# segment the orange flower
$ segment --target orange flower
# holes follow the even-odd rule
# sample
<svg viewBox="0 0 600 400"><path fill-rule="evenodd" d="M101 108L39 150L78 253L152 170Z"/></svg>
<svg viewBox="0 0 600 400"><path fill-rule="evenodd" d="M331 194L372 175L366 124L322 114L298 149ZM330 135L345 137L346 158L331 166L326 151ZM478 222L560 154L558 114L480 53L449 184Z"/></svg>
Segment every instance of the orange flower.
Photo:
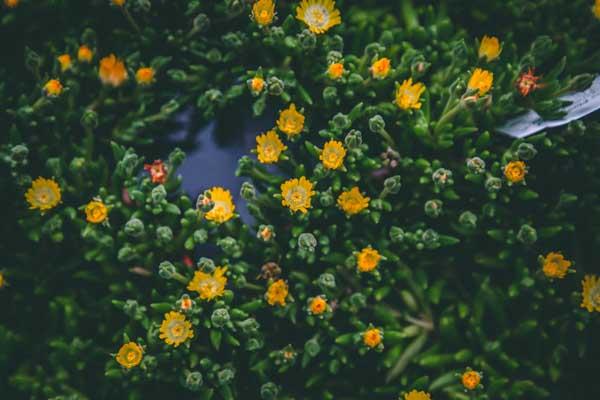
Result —
<svg viewBox="0 0 600 400"><path fill-rule="evenodd" d="M309 308L311 313L315 315L319 315L324 313L327 309L327 302L320 296L316 296L310 301Z"/></svg>
<svg viewBox="0 0 600 400"><path fill-rule="evenodd" d="M330 79L336 80L342 77L344 72L344 67L343 63L333 63L329 65L328 70L328 75Z"/></svg>
<svg viewBox="0 0 600 400"><path fill-rule="evenodd" d="M109 85L116 87L120 86L122 83L128 79L128 74L124 64L122 60L118 59L114 54L108 56L101 59L100 63L99 72L99 76L101 80L104 84Z"/></svg>
<svg viewBox="0 0 600 400"><path fill-rule="evenodd" d="M155 160L152 164L144 164L144 170L149 171L152 183L162 184L166 182L167 176L167 171L163 161L159 160Z"/></svg>
<svg viewBox="0 0 600 400"><path fill-rule="evenodd" d="M139 68L136 73L136 81L141 85L149 85L154 82L154 80L155 72L153 68L149 67L145 67L143 68Z"/></svg>
<svg viewBox="0 0 600 400"><path fill-rule="evenodd" d="M512 161L507 164L504 169L504 174L507 180L512 183L518 183L524 180L525 176L527 172L525 163L522 161Z"/></svg>
<svg viewBox="0 0 600 400"><path fill-rule="evenodd" d="M86 45L81 45L78 50L78 61L83 62L90 63L93 57L93 53L91 49Z"/></svg>
<svg viewBox="0 0 600 400"><path fill-rule="evenodd" d="M383 58L379 59L373 63L370 69L373 79L384 79L389 74L391 67L391 62L389 58Z"/></svg>
<svg viewBox="0 0 600 400"><path fill-rule="evenodd" d="M536 90L542 86L536 82L541 78L535 75L533 70L530 67L527 72L521 73L517 80L516 85L519 92L523 97L527 96L532 92Z"/></svg>

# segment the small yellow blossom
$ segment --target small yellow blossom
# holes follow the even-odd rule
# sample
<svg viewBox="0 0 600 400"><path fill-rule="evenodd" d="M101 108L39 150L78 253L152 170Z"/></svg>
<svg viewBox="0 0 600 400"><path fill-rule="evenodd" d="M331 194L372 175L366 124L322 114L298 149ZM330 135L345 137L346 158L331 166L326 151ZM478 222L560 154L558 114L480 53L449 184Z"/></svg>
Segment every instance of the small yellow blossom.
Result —
<svg viewBox="0 0 600 400"><path fill-rule="evenodd" d="M30 206L29 209L38 209L43 212L53 208L61 202L61 190L57 182L51 179L47 179L39 177L31 183L32 185L25 194L26 199Z"/></svg>
<svg viewBox="0 0 600 400"><path fill-rule="evenodd" d="M326 169L338 169L342 167L346 152L341 141L331 140L326 142L320 155L320 159Z"/></svg>
<svg viewBox="0 0 600 400"><path fill-rule="evenodd" d="M93 57L93 53L91 49L86 45L81 45L78 50L78 60L81 62L90 63Z"/></svg>
<svg viewBox="0 0 600 400"><path fill-rule="evenodd" d="M354 215L359 213L368 207L370 199L369 197L363 195L360 191L358 187L353 187L351 190L343 192L340 194L337 200L337 203L344 212L349 215Z"/></svg>
<svg viewBox="0 0 600 400"><path fill-rule="evenodd" d="M600 312L600 279L595 275L586 275L582 282L582 286L583 290L581 307L586 309L590 312Z"/></svg>
<svg viewBox="0 0 600 400"><path fill-rule="evenodd" d="M122 366L128 369L132 368L140 364L143 358L143 348L138 344L134 342L130 342L121 346L115 358L118 363Z"/></svg>
<svg viewBox="0 0 600 400"><path fill-rule="evenodd" d="M265 86L265 82L263 78L258 76L256 76L250 80L250 87L253 93L257 94L261 92L264 88Z"/></svg>
<svg viewBox="0 0 600 400"><path fill-rule="evenodd" d="M403 81L403 83L397 87L396 92L396 97L395 101L398 107L404 110L411 109L420 109L422 104L420 101L421 96L425 90L425 85L421 83L417 83L413 84L412 78Z"/></svg>
<svg viewBox="0 0 600 400"><path fill-rule="evenodd" d="M282 205L288 207L292 212L299 211L305 214L311 206L311 197L316 193L313 189L313 184L303 176L298 179L291 179L281 184Z"/></svg>
<svg viewBox="0 0 600 400"><path fill-rule="evenodd" d="M404 396L404 400L431 400L430 394L426 392L422 391L419 391L413 390L410 392L405 394Z"/></svg>
<svg viewBox="0 0 600 400"><path fill-rule="evenodd" d="M14 8L18 6L20 1L21 0L4 0L4 3L6 7L10 8Z"/></svg>
<svg viewBox="0 0 600 400"><path fill-rule="evenodd" d="M109 55L109 56L102 58L100 62L99 73L100 80L105 84L115 87L119 86L128 79L128 74L124 64L122 60L118 59L114 54Z"/></svg>
<svg viewBox="0 0 600 400"><path fill-rule="evenodd" d="M88 222L92 223L97 224L104 222L107 218L108 214L108 209L102 201L94 200L88 203L85 209L86 218Z"/></svg>
<svg viewBox="0 0 600 400"><path fill-rule="evenodd" d="M339 62L335 63L333 63L329 65L327 72L330 79L336 80L340 79L343 75L345 70L344 69L344 64Z"/></svg>
<svg viewBox="0 0 600 400"><path fill-rule="evenodd" d="M187 321L185 315L174 311L165 314L159 330L160 333L159 338L165 341L169 345L176 347L185 342L185 341L194 337L194 333L191 322Z"/></svg>
<svg viewBox="0 0 600 400"><path fill-rule="evenodd" d="M72 65L72 60L70 55L68 54L63 54L57 57L57 59L61 68L61 72L64 72L70 69Z"/></svg>
<svg viewBox="0 0 600 400"><path fill-rule="evenodd" d="M370 68L371 74L374 79L382 79L386 78L390 71L391 67L391 62L389 58L384 58L379 59L374 62Z"/></svg>
<svg viewBox="0 0 600 400"><path fill-rule="evenodd" d="M472 74L468 82L468 88L474 90L478 90L478 94L482 96L486 94L492 87L493 81L493 73L489 71L478 68L476 68Z"/></svg>
<svg viewBox="0 0 600 400"><path fill-rule="evenodd" d="M0 289L1 289L6 285L6 281L2 272L0 272Z"/></svg>
<svg viewBox="0 0 600 400"><path fill-rule="evenodd" d="M572 264L571 261L565 259L563 255L559 253L555 252L549 252L543 260L543 271L546 276L550 278L564 278L569 269Z"/></svg>
<svg viewBox="0 0 600 400"><path fill-rule="evenodd" d="M126 0L111 0L112 4L119 7L125 6L124 5L126 2Z"/></svg>
<svg viewBox="0 0 600 400"><path fill-rule="evenodd" d="M600 20L600 0L595 0L595 3L593 7L592 6L592 10L596 18Z"/></svg>
<svg viewBox="0 0 600 400"><path fill-rule="evenodd" d="M335 7L335 1L331 0L302 0L300 4L296 9L296 18L304 22L308 27L310 31L316 34L320 34L324 33L332 27L341 23L341 16L339 11Z"/></svg>
<svg viewBox="0 0 600 400"><path fill-rule="evenodd" d="M524 180L527 171L525 163L522 161L511 161L505 166L504 170L504 174L507 180L512 183L518 183Z"/></svg>
<svg viewBox="0 0 600 400"><path fill-rule="evenodd" d="M374 348L378 346L382 341L382 335L380 330L376 328L371 328L369 329L363 333L363 343L367 346L371 348Z"/></svg>
<svg viewBox="0 0 600 400"><path fill-rule="evenodd" d="M273 237L273 232L272 228L268 226L264 226L259 232L260 238L266 242L271 240Z"/></svg>
<svg viewBox="0 0 600 400"><path fill-rule="evenodd" d="M289 292L287 283L284 280L280 279L270 285L266 293L266 297L268 304L273 306L277 304L281 306L285 306L287 297Z"/></svg>
<svg viewBox="0 0 600 400"><path fill-rule="evenodd" d="M63 86L59 80L57 79L51 79L44 85L43 90L48 97L55 97L59 96L62 92L63 90Z"/></svg>
<svg viewBox="0 0 600 400"><path fill-rule="evenodd" d="M277 121L278 128L283 132L290 138L298 134L303 130L304 126L305 117L301 113L297 111L294 103L291 103L288 109L282 110Z"/></svg>
<svg viewBox="0 0 600 400"><path fill-rule="evenodd" d="M210 200L215 204L210 211L205 214L205 219L219 223L223 223L232 218L235 210L235 206L230 191L220 187L214 187L209 190Z"/></svg>
<svg viewBox="0 0 600 400"><path fill-rule="evenodd" d="M138 84L143 85L149 85L154 82L155 72L153 68L149 67L142 67L144 68L139 68L136 73L136 80Z"/></svg>
<svg viewBox="0 0 600 400"><path fill-rule="evenodd" d="M256 137L257 144L256 149L258 159L261 163L268 164L277 162L282 152L288 148L284 145L277 134L274 130L270 130L263 134Z"/></svg>
<svg viewBox="0 0 600 400"><path fill-rule="evenodd" d="M357 264L359 272L368 272L372 271L376 269L382 257L381 256L378 251L374 249L370 247L363 248L357 255Z"/></svg>
<svg viewBox="0 0 600 400"><path fill-rule="evenodd" d="M188 290L198 292L200 299L205 300L210 300L223 295L227 281L225 274L228 268L224 267L216 267L213 273L209 274L199 270L195 272L193 279L189 283L187 287Z"/></svg>
<svg viewBox="0 0 600 400"><path fill-rule="evenodd" d="M252 9L252 16L258 25L263 26L267 26L272 24L274 18L275 12L275 4L273 0L258 0L253 4Z"/></svg>
<svg viewBox="0 0 600 400"><path fill-rule="evenodd" d="M501 52L501 46L498 38L493 36L490 37L486 35L481 39L481 41L478 53L479 58L486 58L487 62L490 62L498 58Z"/></svg>
<svg viewBox="0 0 600 400"><path fill-rule="evenodd" d="M481 380L481 376L478 372L471 370L467 370L469 371L464 372L461 377L461 381L464 387L469 390L473 390L477 388L479 385Z"/></svg>
<svg viewBox="0 0 600 400"><path fill-rule="evenodd" d="M324 313L327 309L327 302L320 296L316 296L310 301L309 308L311 313L315 315L319 315Z"/></svg>

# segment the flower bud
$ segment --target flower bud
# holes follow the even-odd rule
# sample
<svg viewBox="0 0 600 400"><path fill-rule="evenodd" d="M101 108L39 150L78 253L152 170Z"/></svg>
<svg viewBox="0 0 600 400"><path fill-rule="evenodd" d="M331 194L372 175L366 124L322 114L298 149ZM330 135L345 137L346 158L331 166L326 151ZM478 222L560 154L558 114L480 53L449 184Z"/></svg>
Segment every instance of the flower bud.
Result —
<svg viewBox="0 0 600 400"><path fill-rule="evenodd" d="M425 202L424 209L426 215L432 218L436 218L440 216L443 210L443 203L441 200L437 199L432 199L434 200L429 200Z"/></svg>
<svg viewBox="0 0 600 400"><path fill-rule="evenodd" d="M229 368L225 368L217 373L217 375L218 381L220 385L224 385L229 383L233 380L235 376L235 372L233 369Z"/></svg>
<svg viewBox="0 0 600 400"><path fill-rule="evenodd" d="M86 160L82 157L76 157L71 160L71 161L69 165L69 170L75 174L79 174L81 170L85 164Z"/></svg>
<svg viewBox="0 0 600 400"><path fill-rule="evenodd" d="M323 273L318 277L317 284L322 290L330 289L334 289L336 286L335 278L333 274L329 273Z"/></svg>
<svg viewBox="0 0 600 400"><path fill-rule="evenodd" d="M133 319L138 320L142 319L144 314L146 310L146 307L140 305L136 300L128 299L123 306L123 310L126 315Z"/></svg>
<svg viewBox="0 0 600 400"><path fill-rule="evenodd" d="M199 229L193 232L193 239L195 243L200 244L201 244L205 243L208 239L208 232L204 229Z"/></svg>
<svg viewBox="0 0 600 400"><path fill-rule="evenodd" d="M206 52L205 56L207 61L212 64L220 63L222 61L223 57L222 53L219 49L215 48L213 48ZM211 89L207 92L213 91L217 92L221 92L215 89ZM210 94L209 97L210 99Z"/></svg>
<svg viewBox="0 0 600 400"><path fill-rule="evenodd" d="M440 188L443 188L449 185L453 185L452 173L451 171L443 168L439 168L432 174L432 178L436 186Z"/></svg>
<svg viewBox="0 0 600 400"><path fill-rule="evenodd" d="M135 250L130 246L130 245L126 244L124 246L120 248L117 254L117 259L121 262L129 262L136 258L137 254Z"/></svg>
<svg viewBox="0 0 600 400"><path fill-rule="evenodd" d="M303 50L309 50L313 49L316 45L316 35L309 30L305 29L297 35L297 38Z"/></svg>
<svg viewBox="0 0 600 400"><path fill-rule="evenodd" d="M423 232L423 233L421 237L422 242L426 245L425 246L429 248L436 247L439 241L439 234L435 231L432 229L428 229Z"/></svg>
<svg viewBox="0 0 600 400"><path fill-rule="evenodd" d="M240 195L244 200L249 201L254 199L256 195L256 190L252 183L248 182L244 182L241 186L240 193Z"/></svg>
<svg viewBox="0 0 600 400"><path fill-rule="evenodd" d="M386 126L385 121L381 115L375 115L369 119L369 127L370 131L374 133L378 133L384 130Z"/></svg>
<svg viewBox="0 0 600 400"><path fill-rule="evenodd" d="M211 321L214 326L218 328L220 328L224 326L230 321L230 317L229 313L227 309L221 308L214 310L211 316Z"/></svg>
<svg viewBox="0 0 600 400"><path fill-rule="evenodd" d="M272 279L276 279L281 273L281 269L277 263L273 262L266 262L261 268L261 272L260 277L266 280Z"/></svg>
<svg viewBox="0 0 600 400"><path fill-rule="evenodd" d="M360 74L356 73L351 73L348 78L348 83L353 86L357 86L362 84L364 80L364 79Z"/></svg>
<svg viewBox="0 0 600 400"><path fill-rule="evenodd" d="M459 217L459 223L464 227L469 229L473 229L476 228L477 224L477 216L473 213L469 211L464 211Z"/></svg>
<svg viewBox="0 0 600 400"><path fill-rule="evenodd" d="M357 292L352 294L349 298L350 304L355 308L362 308L366 306L367 302L366 296L359 292Z"/></svg>
<svg viewBox="0 0 600 400"><path fill-rule="evenodd" d="M277 397L279 392L277 385L271 382L269 382L262 385L260 391L261 399L264 400L276 400Z"/></svg>
<svg viewBox="0 0 600 400"><path fill-rule="evenodd" d="M193 391L198 391L203 384L203 377L200 371L186 372L184 378L183 386L187 389Z"/></svg>
<svg viewBox="0 0 600 400"><path fill-rule="evenodd" d="M402 243L405 237L405 233L404 230L399 227L393 226L390 229L389 234L390 240L395 243Z"/></svg>
<svg viewBox="0 0 600 400"><path fill-rule="evenodd" d="M331 105L337 105L339 102L338 91L336 87L334 86L327 86L323 91L323 98L326 104Z"/></svg>
<svg viewBox="0 0 600 400"><path fill-rule="evenodd" d="M536 229L529 225L525 224L523 225L522 225L517 234L517 240L518 240L522 243L527 245L535 243L537 240L537 233Z"/></svg>
<svg viewBox="0 0 600 400"><path fill-rule="evenodd" d="M117 164L117 170L121 171L126 176L132 176L136 171L138 165L141 161L140 157L136 154L132 152L127 152L123 157Z"/></svg>
<svg viewBox="0 0 600 400"><path fill-rule="evenodd" d="M162 278L167 279L172 279L177 272L175 267L171 262L167 261L164 261L159 264L159 274Z"/></svg>
<svg viewBox="0 0 600 400"><path fill-rule="evenodd" d="M25 164L26 161L29 153L28 147L26 145L20 144L12 147L10 153L11 151L11 160L17 164Z"/></svg>
<svg viewBox="0 0 600 400"><path fill-rule="evenodd" d="M345 137L344 141L347 148L351 149L355 149L359 148L362 144L362 135L360 131L356 130L351 130Z"/></svg>
<svg viewBox="0 0 600 400"><path fill-rule="evenodd" d="M256 351L262 348L264 343L260 340L256 338L250 338L246 343L245 349L251 352Z"/></svg>
<svg viewBox="0 0 600 400"><path fill-rule="evenodd" d="M385 179L384 183L384 187L386 191L392 194L395 194L399 192L401 187L401 176L397 175L395 176L389 177Z"/></svg>
<svg viewBox="0 0 600 400"><path fill-rule="evenodd" d="M484 172L485 170L486 165L484 161L480 158L478 157L474 157L472 158L468 158L466 163L467 165L468 170L472 173L476 174L480 174Z"/></svg>
<svg viewBox="0 0 600 400"><path fill-rule="evenodd" d="M136 238L142 236L144 233L144 228L145 230L144 224L140 219L136 218L132 218L125 224L124 228L124 232L129 236Z"/></svg>
<svg viewBox="0 0 600 400"><path fill-rule="evenodd" d="M210 25L210 21L209 17L205 14L203 13L199 13L193 20L193 27L196 31L200 33L204 32L209 29Z"/></svg>
<svg viewBox="0 0 600 400"><path fill-rule="evenodd" d="M226 255L236 258L241 257L242 253L242 249L237 240L232 237L228 236L217 241L217 245L221 248Z"/></svg>
<svg viewBox="0 0 600 400"><path fill-rule="evenodd" d="M267 80L267 88L270 95L275 96L279 96L284 92L285 88L285 83L280 79L274 76L270 76Z"/></svg>
<svg viewBox="0 0 600 400"><path fill-rule="evenodd" d="M257 238L265 242L269 242L270 241L276 236L275 234L274 227L271 225L267 225L261 224L258 229L257 234L256 233Z"/></svg>
<svg viewBox="0 0 600 400"><path fill-rule="evenodd" d="M170 227L166 226L159 226L156 230L156 237L157 239L160 244L165 245L169 244L173 239L173 233Z"/></svg>
<svg viewBox="0 0 600 400"><path fill-rule="evenodd" d="M247 319L240 321L238 324L244 334L252 334L256 332L260 328L260 324L253 318L247 318Z"/></svg>
<svg viewBox="0 0 600 400"><path fill-rule="evenodd" d="M80 121L81 125L85 128L92 129L92 130L98 127L99 123L99 117L96 111L95 111L91 109L86 109L83 113Z"/></svg>
<svg viewBox="0 0 600 400"><path fill-rule="evenodd" d="M314 252L317 246L317 240L313 234L309 233L303 233L299 235L298 240L298 245L300 249L301 250L309 252Z"/></svg>
<svg viewBox="0 0 600 400"><path fill-rule="evenodd" d="M346 115L342 113L337 113L332 119L331 121L333 125L334 128L341 131L351 126L351 122L347 115Z"/></svg>
<svg viewBox="0 0 600 400"><path fill-rule="evenodd" d="M197 265L198 268L207 272L211 272L215 270L216 267L214 262L211 258L201 257L198 262Z"/></svg>
<svg viewBox="0 0 600 400"><path fill-rule="evenodd" d="M171 152L168 157L169 163L173 169L182 164L185 159L186 155L185 152L178 147L175 147Z"/></svg>
<svg viewBox="0 0 600 400"><path fill-rule="evenodd" d="M493 193L497 192L501 189L502 185L502 181L500 178L494 177L490 177L486 180L485 185L485 187L488 192Z"/></svg>
<svg viewBox="0 0 600 400"><path fill-rule="evenodd" d="M343 54L339 51L333 50L329 52L327 56L327 63L328 65L339 62L343 58Z"/></svg>
<svg viewBox="0 0 600 400"><path fill-rule="evenodd" d="M334 204L335 200L335 199L332 192L332 188L331 187L327 189L329 190L319 192L318 198L321 205L321 206L325 207L329 207Z"/></svg>
<svg viewBox="0 0 600 400"><path fill-rule="evenodd" d="M321 350L320 345L317 339L316 338L312 338L305 342L304 350L310 357L314 357L319 354L320 350Z"/></svg>
<svg viewBox="0 0 600 400"><path fill-rule="evenodd" d="M517 149L517 154L519 158L526 161L532 159L537 155L537 151L534 145L530 143L520 143Z"/></svg>

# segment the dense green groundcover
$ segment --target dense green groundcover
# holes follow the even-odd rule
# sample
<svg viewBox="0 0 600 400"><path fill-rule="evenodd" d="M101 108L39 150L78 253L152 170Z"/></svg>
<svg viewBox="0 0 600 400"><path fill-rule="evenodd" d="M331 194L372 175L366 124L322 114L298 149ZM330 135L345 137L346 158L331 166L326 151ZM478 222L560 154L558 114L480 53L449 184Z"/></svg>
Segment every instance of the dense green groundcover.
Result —
<svg viewBox="0 0 600 400"><path fill-rule="evenodd" d="M5 0L0 13L0 173L2 221L0 228L0 391L2 399L436 399L599 399L597 364L600 354L600 269L600 122L595 115L518 141L495 132L498 125L530 108L546 118L561 117L561 94L585 89L600 69L600 2L591 0L422 1L230 0ZM254 221L242 222L226 189L210 187L195 200L182 191L177 170L188 149L170 148L167 139L183 111L192 117L190 132L212 120L231 122L246 115L272 119L269 132L257 132L257 149L240 159L236 174L247 179L240 191Z"/></svg>

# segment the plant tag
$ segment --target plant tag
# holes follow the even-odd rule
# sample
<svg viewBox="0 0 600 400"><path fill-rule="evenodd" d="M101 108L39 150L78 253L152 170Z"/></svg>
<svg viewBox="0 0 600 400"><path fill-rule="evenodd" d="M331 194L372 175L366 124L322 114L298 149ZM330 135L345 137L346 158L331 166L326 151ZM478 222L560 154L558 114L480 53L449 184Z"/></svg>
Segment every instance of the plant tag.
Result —
<svg viewBox="0 0 600 400"><path fill-rule="evenodd" d="M568 93L560 97L561 100L571 102L562 110L567 113L560 119L554 120L545 120L534 111L530 110L524 114L510 120L496 129L499 132L515 138L523 138L531 135L544 129L560 126L581 118L599 109L600 109L600 76L597 76L586 90L579 92Z"/></svg>

